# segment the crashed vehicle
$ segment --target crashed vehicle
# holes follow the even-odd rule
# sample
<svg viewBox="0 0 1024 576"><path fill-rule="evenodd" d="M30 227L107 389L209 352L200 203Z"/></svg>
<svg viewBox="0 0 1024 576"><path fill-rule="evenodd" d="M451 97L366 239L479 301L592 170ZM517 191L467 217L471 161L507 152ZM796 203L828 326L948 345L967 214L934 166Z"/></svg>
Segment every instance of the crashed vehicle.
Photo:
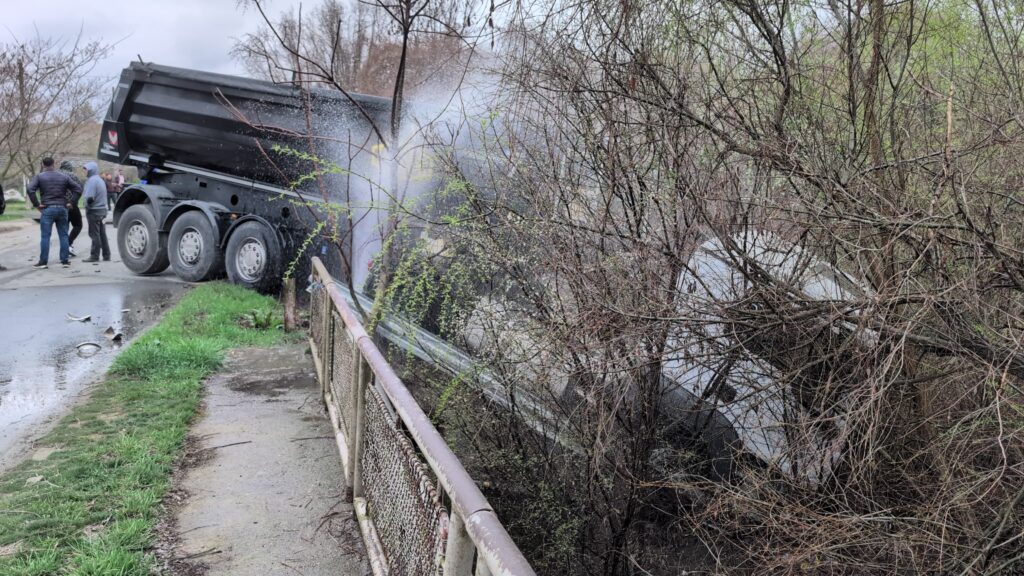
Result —
<svg viewBox="0 0 1024 576"><path fill-rule="evenodd" d="M798 246L769 231L753 232L707 240L697 249L677 281L679 317L689 319L676 324L669 335L669 351L662 362L668 397L676 397L700 410L709 410L728 423L736 443L746 452L792 476L817 482L829 474L841 454L848 434L843 416L849 401L841 384L830 387L822 383L852 359L833 351L872 345L876 335L852 322L845 312L847 303L865 299L871 289ZM791 319L805 317L803 324Z"/></svg>
<svg viewBox="0 0 1024 576"><path fill-rule="evenodd" d="M820 385L852 359L834 350L874 346L876 335L853 322L848 311L850 302L862 302L871 292L868 287L776 233L758 230L722 237L710 237L695 249L677 282L677 322L670 331L662 368L661 426L672 443L698 443L708 457L712 476L722 479L731 476L737 457L752 457L790 477L817 484L830 473L843 452L848 433L843 416L849 403L844 382ZM381 335L423 360L459 375L471 374L486 397L502 405L511 405L510 389L517 409L535 430L566 445L559 414L572 414L574 404L586 400L571 372L544 343L544 329L523 309L490 293L477 301L459 339L466 349L460 349L423 328L393 317L383 321ZM795 317L808 320L779 326L779 307L799 308ZM480 367L501 358L501 374ZM360 296L365 310L372 306L370 299Z"/></svg>
<svg viewBox="0 0 1024 576"><path fill-rule="evenodd" d="M822 319L871 293L867 287L793 243L771 232L756 231L705 241L695 250L677 282L677 320L670 331L662 368L662 424L670 435L696 437L710 458L713 474L721 479L730 475L736 455L746 453L790 476L816 483L828 474L841 455L847 435L843 418L847 402L842 385L827 393L816 393L817 377L837 370L837 364L850 360L834 354L825 362L826 350L844 347L831 339L855 340L856 347L871 346L875 336L847 319L831 322ZM568 370L551 365L548 353L529 336L537 327L522 314L510 313L508 307L485 299L469 319L465 340L475 355L517 357L523 382L543 381L552 395L569 404L580 399ZM807 316L811 324L794 325L791 330L773 324L780 319L765 312L779 305L765 292L775 292L775 300L817 310ZM817 345L800 345L799 340L813 339Z"/></svg>

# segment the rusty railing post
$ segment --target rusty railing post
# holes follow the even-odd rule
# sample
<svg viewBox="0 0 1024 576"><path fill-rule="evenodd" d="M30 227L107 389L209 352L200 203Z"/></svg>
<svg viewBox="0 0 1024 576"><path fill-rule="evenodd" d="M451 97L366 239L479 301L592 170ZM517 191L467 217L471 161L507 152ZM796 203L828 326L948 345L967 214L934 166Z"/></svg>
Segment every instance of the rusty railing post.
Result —
<svg viewBox="0 0 1024 576"><path fill-rule="evenodd" d="M289 277L284 280L284 328L285 332L294 332L296 328L296 286L294 278Z"/></svg>
<svg viewBox="0 0 1024 576"><path fill-rule="evenodd" d="M449 529L447 538L443 570L443 576L472 576L475 547L466 531L464 521L458 513L450 514Z"/></svg>
<svg viewBox="0 0 1024 576"><path fill-rule="evenodd" d="M324 377L322 386L329 387L333 381L334 366L333 368L334 358L333 333L335 317L333 306L326 290L324 290L324 306L325 310L324 327L322 337L322 346L323 352L321 356L323 364L323 371Z"/></svg>
<svg viewBox="0 0 1024 576"><path fill-rule="evenodd" d="M354 351L358 365L358 378L354 387L355 392L354 405L355 418L349 455L351 460L352 480L352 490L354 498L362 498L364 494L362 482L362 473L361 458L364 443L366 395L371 377L371 369L360 353L357 345Z"/></svg>

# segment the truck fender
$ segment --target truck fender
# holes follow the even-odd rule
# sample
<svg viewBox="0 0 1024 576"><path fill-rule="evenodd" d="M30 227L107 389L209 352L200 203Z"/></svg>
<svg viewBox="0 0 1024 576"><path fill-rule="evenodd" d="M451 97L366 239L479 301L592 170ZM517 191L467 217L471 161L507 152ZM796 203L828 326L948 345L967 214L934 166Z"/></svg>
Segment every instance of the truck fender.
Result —
<svg viewBox="0 0 1024 576"><path fill-rule="evenodd" d="M125 210L131 206L139 204L149 204L153 213L156 222L161 222L163 218L161 213L164 205L175 202L175 195L165 187L157 185L136 184L126 188L118 195L113 214L113 223L116 228L121 216Z"/></svg>
<svg viewBox="0 0 1024 576"><path fill-rule="evenodd" d="M279 229L261 216L250 214L242 217L232 222L228 230L224 235L223 244L225 247L232 234L239 225L249 221L255 221L260 223L273 232L278 242L279 248L283 249L285 245L284 239Z"/></svg>
<svg viewBox="0 0 1024 576"><path fill-rule="evenodd" d="M221 233L221 228L218 223L217 213L228 214L230 211L220 204L193 200L181 201L172 207L170 211L164 219L160 227L161 232L169 232L175 221L178 217L187 212L193 210L197 210L201 212L206 216L214 230L218 234L219 240L218 246L222 247L226 245L226 235Z"/></svg>

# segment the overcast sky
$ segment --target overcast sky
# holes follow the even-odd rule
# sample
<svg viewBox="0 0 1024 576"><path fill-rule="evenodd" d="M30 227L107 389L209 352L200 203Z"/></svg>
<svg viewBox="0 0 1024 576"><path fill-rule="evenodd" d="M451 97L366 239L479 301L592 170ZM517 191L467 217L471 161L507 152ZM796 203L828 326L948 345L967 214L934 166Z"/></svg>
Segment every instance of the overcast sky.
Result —
<svg viewBox="0 0 1024 576"><path fill-rule="evenodd" d="M3 43L26 40L34 36L75 38L80 30L86 39L96 38L118 43L111 56L97 66L95 73L105 77L116 78L121 70L140 55L148 62L233 74L242 74L245 70L229 56L235 40L254 30L262 21L260 14L252 8L241 9L236 0L0 0L0 33ZM267 10L274 15L299 5L301 0L267 0ZM318 4L320 0L302 0L304 12Z"/></svg>

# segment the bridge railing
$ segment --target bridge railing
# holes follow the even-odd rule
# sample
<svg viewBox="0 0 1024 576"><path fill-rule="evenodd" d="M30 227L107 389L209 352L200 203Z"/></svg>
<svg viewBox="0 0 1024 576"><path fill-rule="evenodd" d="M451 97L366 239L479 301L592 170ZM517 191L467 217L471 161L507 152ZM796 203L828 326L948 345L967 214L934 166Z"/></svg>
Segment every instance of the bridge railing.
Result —
<svg viewBox="0 0 1024 576"><path fill-rule="evenodd" d="M535 574L464 467L383 356L321 261L314 257L312 291L310 302L310 339L321 388L334 430L359 523L375 575L414 576L440 574L446 576L531 576Z"/></svg>

